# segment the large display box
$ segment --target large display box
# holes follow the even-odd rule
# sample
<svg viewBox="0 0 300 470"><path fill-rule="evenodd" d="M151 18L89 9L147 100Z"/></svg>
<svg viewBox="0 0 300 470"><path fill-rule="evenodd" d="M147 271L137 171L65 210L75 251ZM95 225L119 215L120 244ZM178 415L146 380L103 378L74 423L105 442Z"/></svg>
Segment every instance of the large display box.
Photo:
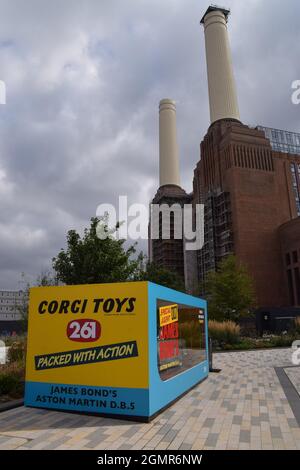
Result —
<svg viewBox="0 0 300 470"><path fill-rule="evenodd" d="M121 283L31 288L30 298L25 397L25 405L37 407L130 417L143 420L148 420L195 385L208 376L207 322L206 301L148 282L127 282Z"/></svg>

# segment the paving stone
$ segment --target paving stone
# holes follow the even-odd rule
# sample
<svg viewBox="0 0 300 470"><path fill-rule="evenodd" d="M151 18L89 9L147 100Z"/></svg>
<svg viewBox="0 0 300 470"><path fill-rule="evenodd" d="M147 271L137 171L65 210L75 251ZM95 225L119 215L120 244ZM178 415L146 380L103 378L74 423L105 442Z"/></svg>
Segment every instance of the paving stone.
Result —
<svg viewBox="0 0 300 470"><path fill-rule="evenodd" d="M73 414L54 411L20 407L0 414L0 449L115 449L184 449L270 449L300 449L300 428L274 367L283 369L293 390L298 386L298 371L291 367L289 347L287 349L214 354L214 366L221 369L220 374L210 374L209 378L149 423L138 424L133 422L107 418Z"/></svg>
<svg viewBox="0 0 300 470"><path fill-rule="evenodd" d="M172 442L172 441L176 436L178 433L177 431L171 430L164 436L164 440L168 442Z"/></svg>
<svg viewBox="0 0 300 470"><path fill-rule="evenodd" d="M134 426L133 427L129 429L122 434L123 437L129 438L133 436L137 433L139 429Z"/></svg>
<svg viewBox="0 0 300 470"><path fill-rule="evenodd" d="M242 421L243 417L241 416L234 416L233 419L232 423L237 425L241 425L242 423Z"/></svg>
<svg viewBox="0 0 300 470"><path fill-rule="evenodd" d="M199 417L201 414L201 410L196 410L198 409L194 410L193 410L191 414L192 417Z"/></svg>
<svg viewBox="0 0 300 470"><path fill-rule="evenodd" d="M51 433L43 433L42 435L34 439L28 441L25 445L27 448L31 448L37 444L42 443L46 443L49 438L53 437L53 434Z"/></svg>
<svg viewBox="0 0 300 470"><path fill-rule="evenodd" d="M216 446L218 439L218 434L214 434L212 433L210 434L209 434L205 442L205 446L214 447Z"/></svg>
<svg viewBox="0 0 300 470"><path fill-rule="evenodd" d="M205 420L202 427L206 427L210 428L214 425L215 421L215 418L209 418L205 419Z"/></svg>
<svg viewBox="0 0 300 470"><path fill-rule="evenodd" d="M118 450L128 450L132 449L132 445L126 444L122 444L119 448L118 446Z"/></svg>
<svg viewBox="0 0 300 470"><path fill-rule="evenodd" d="M259 417L261 421L264 421L269 422L269 415L266 413L260 413L260 416Z"/></svg>
<svg viewBox="0 0 300 470"><path fill-rule="evenodd" d="M275 426L271 426L271 434L272 438L277 438L282 439L282 433L280 427Z"/></svg>
<svg viewBox="0 0 300 470"><path fill-rule="evenodd" d="M236 405L228 405L227 410L230 412L235 412L236 410Z"/></svg>
<svg viewBox="0 0 300 470"><path fill-rule="evenodd" d="M287 418L287 420L289 427L294 428L299 428L297 421L293 418Z"/></svg>
<svg viewBox="0 0 300 470"><path fill-rule="evenodd" d="M260 417L254 416L252 416L251 419L251 425L255 426L260 425L261 421Z"/></svg>
<svg viewBox="0 0 300 470"><path fill-rule="evenodd" d="M251 438L250 431L246 430L242 430L241 429L239 438L240 442L246 443L250 443Z"/></svg>
<svg viewBox="0 0 300 470"><path fill-rule="evenodd" d="M2 444L6 442L6 441L10 439L10 436L1 436L0 434L0 444Z"/></svg>
<svg viewBox="0 0 300 470"><path fill-rule="evenodd" d="M61 437L58 439L53 441L48 444L44 441L45 445L41 448L44 450L51 450L55 449L59 446L64 444L65 443L70 440L70 438L66 436L67 437Z"/></svg>
<svg viewBox="0 0 300 470"><path fill-rule="evenodd" d="M192 449L192 445L190 444L184 443L183 442L179 448L181 450L188 450Z"/></svg>

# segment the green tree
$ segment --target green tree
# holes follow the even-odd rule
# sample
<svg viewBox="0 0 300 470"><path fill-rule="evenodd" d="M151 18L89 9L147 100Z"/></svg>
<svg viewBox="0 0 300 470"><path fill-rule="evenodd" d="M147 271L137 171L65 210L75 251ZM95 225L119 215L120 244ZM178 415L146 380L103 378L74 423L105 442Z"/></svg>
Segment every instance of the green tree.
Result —
<svg viewBox="0 0 300 470"><path fill-rule="evenodd" d="M22 330L27 333L28 325L29 299L29 295L31 284L26 278L25 274L22 272L22 281L21 281L24 285L23 291L23 295L21 297L21 301L16 305L16 309L21 316ZM58 285L58 281L51 271L43 271L38 277L34 285L40 287L42 287Z"/></svg>
<svg viewBox="0 0 300 470"><path fill-rule="evenodd" d="M219 266L217 272L209 272L205 287L206 296L208 301L208 309L210 318L218 320L231 320L236 321L241 317L249 314L249 310L255 306L255 300L253 282L246 269L241 263L239 263L234 255L230 255L223 259Z"/></svg>
<svg viewBox="0 0 300 470"><path fill-rule="evenodd" d="M146 261L147 258L143 255L139 255L139 261L138 274L135 280L148 281L180 291L185 292L184 282L176 272L169 270L158 264L153 262Z"/></svg>
<svg viewBox="0 0 300 470"><path fill-rule="evenodd" d="M53 268L56 273L58 280L68 285L119 282L133 280L136 275L136 271L138 266L138 260L131 257L135 254L135 244L126 249L124 247L125 240L118 240L113 236L120 224L110 230L108 226L108 217L104 216L100 218L92 218L90 227L85 229L82 237L74 230L70 230L67 235L67 246L66 250L62 249L57 256L53 260ZM102 237L104 233L107 237Z"/></svg>

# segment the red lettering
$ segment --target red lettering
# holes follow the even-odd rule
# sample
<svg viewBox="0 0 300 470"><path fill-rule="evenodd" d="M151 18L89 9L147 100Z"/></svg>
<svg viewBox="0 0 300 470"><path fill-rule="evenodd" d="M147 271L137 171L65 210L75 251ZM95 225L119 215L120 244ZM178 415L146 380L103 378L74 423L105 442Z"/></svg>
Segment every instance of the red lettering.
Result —
<svg viewBox="0 0 300 470"><path fill-rule="evenodd" d="M165 341L159 343L159 356L161 361L167 359L169 359L175 357L179 355L179 343L178 339L174 339L172 340Z"/></svg>
<svg viewBox="0 0 300 470"><path fill-rule="evenodd" d="M178 322L174 322L174 323L169 324L162 327L160 331L160 339L162 340L171 339L175 338L174 339L178 338Z"/></svg>

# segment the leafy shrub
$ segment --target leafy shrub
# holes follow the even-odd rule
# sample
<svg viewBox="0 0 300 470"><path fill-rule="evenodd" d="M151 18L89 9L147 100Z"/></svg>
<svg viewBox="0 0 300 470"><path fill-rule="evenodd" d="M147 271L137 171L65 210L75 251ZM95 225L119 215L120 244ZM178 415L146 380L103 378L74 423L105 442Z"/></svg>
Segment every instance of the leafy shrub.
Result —
<svg viewBox="0 0 300 470"><path fill-rule="evenodd" d="M24 366L22 362L9 363L11 364L2 365L0 368L0 396L5 395L9 395L12 397L20 397L23 395L24 383Z"/></svg>
<svg viewBox="0 0 300 470"><path fill-rule="evenodd" d="M270 343L271 347L290 347L294 340L295 340L295 336L289 335L283 335L279 336L275 336L271 338Z"/></svg>
<svg viewBox="0 0 300 470"><path fill-rule="evenodd" d="M11 362L25 361L26 349L26 341L23 339L19 339L11 344L8 351L8 361Z"/></svg>
<svg viewBox="0 0 300 470"><path fill-rule="evenodd" d="M19 386L19 379L16 375L3 372L4 373L0 373L0 396L9 394L12 392L16 391L16 390Z"/></svg>
<svg viewBox="0 0 300 470"><path fill-rule="evenodd" d="M210 320L208 324L209 334L210 337L221 345L227 344L228 345L233 345L239 343L240 339L240 326L235 323L231 321L219 322L215 320Z"/></svg>
<svg viewBox="0 0 300 470"><path fill-rule="evenodd" d="M300 335L300 318L299 316L295 318L295 330L298 335Z"/></svg>
<svg viewBox="0 0 300 470"><path fill-rule="evenodd" d="M199 324L197 321L189 320L191 321L184 322L180 324L179 323L180 334L180 338L184 340L184 347L191 348L200 348L201 346L201 334L199 328Z"/></svg>
<svg viewBox="0 0 300 470"><path fill-rule="evenodd" d="M0 336L0 340L4 341L4 342L6 346L10 346L14 343L20 341L25 343L27 338L26 335L13 335L9 336L5 335L7 336Z"/></svg>

